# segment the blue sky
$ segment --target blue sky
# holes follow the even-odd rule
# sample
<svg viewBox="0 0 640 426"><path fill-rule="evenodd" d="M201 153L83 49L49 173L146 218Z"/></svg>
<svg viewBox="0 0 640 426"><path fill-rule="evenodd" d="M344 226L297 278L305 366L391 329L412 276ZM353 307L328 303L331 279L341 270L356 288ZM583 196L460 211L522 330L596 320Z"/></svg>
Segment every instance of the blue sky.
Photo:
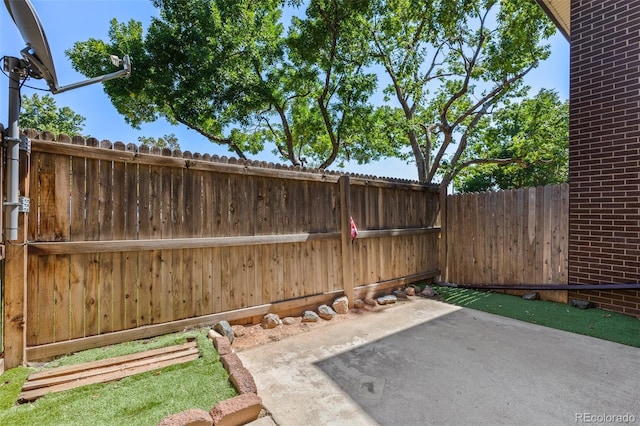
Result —
<svg viewBox="0 0 640 426"><path fill-rule="evenodd" d="M45 29L54 60L60 87L86 79L74 70L63 51L72 47L75 41L84 41L92 37L106 40L110 19L116 17L121 23L133 19L141 21L145 29L152 18L158 14L150 0L31 0ZM195 152L223 155L231 155L226 149L211 143L197 133L182 126L173 126L163 121L144 125L140 130L131 128L116 111L103 91L101 85L97 84L55 95L58 107L67 106L86 118L84 133L102 139L137 143L138 136L159 137L169 133L175 133L183 149ZM552 52L551 57L526 76L526 83L532 87L530 94L534 94L541 88L555 89L563 100L569 97L569 44L558 32L550 41ZM386 159L365 166L349 165L348 171L358 173L407 179L417 179L415 165L394 159ZM25 44L3 5L0 9L0 55L18 57ZM0 123L7 124L8 82L6 77L0 75ZM266 161L277 161L272 154L265 152L253 158ZM42 81L31 79L25 84L46 89L46 84ZM34 91L23 87L23 94L31 95ZM37 92L42 95L47 92Z"/></svg>

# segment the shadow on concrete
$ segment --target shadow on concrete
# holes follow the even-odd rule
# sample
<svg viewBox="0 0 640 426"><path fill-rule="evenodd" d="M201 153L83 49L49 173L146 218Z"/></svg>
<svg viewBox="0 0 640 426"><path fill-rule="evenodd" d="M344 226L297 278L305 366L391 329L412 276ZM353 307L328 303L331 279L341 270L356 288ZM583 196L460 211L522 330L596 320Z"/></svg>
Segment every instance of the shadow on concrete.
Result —
<svg viewBox="0 0 640 426"><path fill-rule="evenodd" d="M541 425L576 424L587 415L631 415L640 423L640 349L526 323L468 309L451 312L409 328L317 361L312 364L338 386L371 418L381 425L537 424Z"/></svg>

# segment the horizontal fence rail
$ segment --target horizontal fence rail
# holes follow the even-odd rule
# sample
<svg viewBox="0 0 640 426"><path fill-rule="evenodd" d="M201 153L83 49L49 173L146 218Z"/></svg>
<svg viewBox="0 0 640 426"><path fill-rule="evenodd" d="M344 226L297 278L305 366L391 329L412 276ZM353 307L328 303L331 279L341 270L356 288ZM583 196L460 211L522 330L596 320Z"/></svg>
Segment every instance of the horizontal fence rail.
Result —
<svg viewBox="0 0 640 426"><path fill-rule="evenodd" d="M162 332L219 318L249 318L275 308L291 311L309 303L344 294L355 296L439 275L439 189L409 181L380 179L372 176L352 175L161 150L90 139L60 137L56 142L50 134L32 135L31 173L28 179L31 202L27 228L26 327L27 352L31 358L46 357L106 342ZM349 217L356 222L360 233L354 242L350 241Z"/></svg>

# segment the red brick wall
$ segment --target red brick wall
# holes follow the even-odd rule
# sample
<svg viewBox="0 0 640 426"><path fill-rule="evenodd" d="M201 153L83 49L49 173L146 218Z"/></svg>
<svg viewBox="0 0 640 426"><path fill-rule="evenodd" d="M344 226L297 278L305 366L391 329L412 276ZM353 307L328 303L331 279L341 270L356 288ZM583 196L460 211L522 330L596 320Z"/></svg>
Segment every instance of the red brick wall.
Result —
<svg viewBox="0 0 640 426"><path fill-rule="evenodd" d="M640 1L618 0L571 0L570 115L570 155L569 282L579 284L622 283L640 283ZM570 291L569 298L591 300L604 307L640 317L640 291L636 290L614 291Z"/></svg>

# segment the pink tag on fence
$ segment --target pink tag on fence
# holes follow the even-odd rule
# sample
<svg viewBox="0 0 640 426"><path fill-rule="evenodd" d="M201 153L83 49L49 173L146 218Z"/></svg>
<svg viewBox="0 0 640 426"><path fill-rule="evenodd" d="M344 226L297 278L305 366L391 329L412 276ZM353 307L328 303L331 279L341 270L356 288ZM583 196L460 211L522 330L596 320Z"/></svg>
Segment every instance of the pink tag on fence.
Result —
<svg viewBox="0 0 640 426"><path fill-rule="evenodd" d="M355 223L352 217L349 218L350 222L351 240L352 244L358 234L357 228Z"/></svg>

